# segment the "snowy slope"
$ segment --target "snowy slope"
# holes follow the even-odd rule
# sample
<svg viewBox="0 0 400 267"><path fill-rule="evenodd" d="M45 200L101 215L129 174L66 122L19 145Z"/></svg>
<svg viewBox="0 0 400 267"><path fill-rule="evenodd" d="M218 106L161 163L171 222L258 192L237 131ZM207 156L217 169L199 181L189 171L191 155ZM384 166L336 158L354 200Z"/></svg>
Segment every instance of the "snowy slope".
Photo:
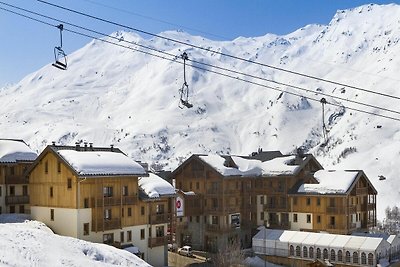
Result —
<svg viewBox="0 0 400 267"><path fill-rule="evenodd" d="M155 167L173 169L184 159L194 153L212 153L247 154L261 147L265 150L279 150L288 154L303 144L327 169L363 169L378 191L378 216L382 218L385 206L400 200L397 166L399 162L400 142L399 122L355 112L339 107L327 106L326 113L330 139L328 145L322 148L321 103L304 99L202 71L188 68L188 83L192 93L190 100L195 106L191 109L178 109L178 91L183 81L183 69L182 65L92 40L83 48L69 55L69 70L61 71L48 65L29 75L17 84L0 90L2 100L0 130L1 137L22 138L34 149L39 152L52 141L63 144L70 144L82 140L99 145L116 145L135 159L150 162ZM252 60L388 94L400 95L397 88L400 59L394 55L400 54L400 5L367 5L349 10L339 11L328 25L309 25L283 37L271 34L253 38L240 38L230 41L218 42L180 32L163 32L162 35ZM325 83L240 61L155 38L145 39L133 33L117 32L115 36L159 49L178 56L185 50L191 59L240 71L344 98L397 110L399 101ZM313 93L306 95L319 99L324 96ZM356 108L367 109L353 104L336 101ZM279 85L282 90L296 91L286 86ZM378 175L383 175L388 179L379 182ZM254 80L272 86L277 84ZM336 102L327 96L328 102ZM380 111L368 108L372 112Z"/></svg>
<svg viewBox="0 0 400 267"><path fill-rule="evenodd" d="M73 238L56 235L46 226L42 223L35 221L30 221L15 223L1 223L5 215L0 215L0 266L151 266L131 253L103 244L92 243Z"/></svg>

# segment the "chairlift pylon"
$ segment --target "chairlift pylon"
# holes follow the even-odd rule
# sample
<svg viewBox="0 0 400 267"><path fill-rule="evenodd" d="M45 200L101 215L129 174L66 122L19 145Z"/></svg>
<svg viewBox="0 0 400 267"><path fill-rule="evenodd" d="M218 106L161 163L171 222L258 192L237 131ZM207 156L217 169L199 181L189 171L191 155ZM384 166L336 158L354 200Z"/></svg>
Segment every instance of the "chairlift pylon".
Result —
<svg viewBox="0 0 400 267"><path fill-rule="evenodd" d="M60 31L60 46L57 46L54 48L54 52L55 62L51 65L62 70L66 70L67 68L67 57L65 53L62 48L62 38L63 24L59 24L57 27Z"/></svg>
<svg viewBox="0 0 400 267"><path fill-rule="evenodd" d="M189 88L186 79L186 60L188 60L189 59L187 54L185 51L181 56L184 62L184 82L182 86L179 90L180 98L179 108L183 109L183 107L192 108L193 106L194 105L189 102Z"/></svg>

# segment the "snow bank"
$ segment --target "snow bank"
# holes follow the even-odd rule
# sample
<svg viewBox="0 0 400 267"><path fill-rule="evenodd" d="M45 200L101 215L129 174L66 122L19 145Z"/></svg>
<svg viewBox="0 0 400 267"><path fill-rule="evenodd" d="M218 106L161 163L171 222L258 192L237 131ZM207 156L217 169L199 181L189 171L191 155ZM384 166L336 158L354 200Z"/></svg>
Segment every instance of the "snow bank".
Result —
<svg viewBox="0 0 400 267"><path fill-rule="evenodd" d="M123 154L121 153L106 151L86 151L64 150L59 150L58 153L81 175L142 175L147 173L142 166Z"/></svg>
<svg viewBox="0 0 400 267"><path fill-rule="evenodd" d="M150 265L128 251L121 250L104 244L97 244L69 237L65 237L54 234L46 225L37 221L27 221L23 223L10 223L0 224L0 266L92 266L141 266L145 267Z"/></svg>

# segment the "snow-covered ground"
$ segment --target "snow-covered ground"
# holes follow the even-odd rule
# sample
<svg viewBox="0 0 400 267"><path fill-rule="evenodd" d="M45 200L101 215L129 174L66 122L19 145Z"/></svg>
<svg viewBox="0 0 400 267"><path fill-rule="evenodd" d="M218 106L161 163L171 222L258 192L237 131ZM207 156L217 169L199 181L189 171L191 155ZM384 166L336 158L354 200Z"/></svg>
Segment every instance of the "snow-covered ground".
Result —
<svg viewBox="0 0 400 267"><path fill-rule="evenodd" d="M69 237L60 236L53 233L47 226L40 222L36 221L25 221L26 215L3 215L0 215L0 266L36 266L40 267L45 266L72 266L76 267L81 266L141 266L145 267L150 265L128 251L122 250L103 244L93 243Z"/></svg>
<svg viewBox="0 0 400 267"><path fill-rule="evenodd" d="M0 89L1 106L0 137L22 138L38 153L52 141L70 145L77 141L93 142L95 146L113 144L129 154L133 159L149 162L152 167L163 167L171 170L193 153L247 155L261 147L265 150L279 150L287 154L302 145L328 169L363 169L378 191L378 218L382 220L386 206L400 202L399 170L400 140L400 122L352 111L344 107L326 106L325 120L329 131L329 143L323 147L321 103L227 78L204 71L187 68L187 79L191 93L189 101L195 106L190 109L178 109L179 97L178 90L183 84L183 65L97 41L91 41L81 49L68 55L68 71L62 71L49 65L27 76L17 84ZM241 37L231 41L214 41L180 32L163 32L161 35L251 60L391 95L400 96L398 72L400 48L400 6L393 4L380 6L371 4L344 11L338 11L328 25L309 25L285 36L269 35L251 38ZM121 40L137 42L178 56L185 50L191 59L311 90L315 93L306 93L287 86L236 75L241 78L309 96L318 100L325 96L326 101L399 118L398 113L391 113L332 98L321 93L391 109L398 110L399 100L289 74L281 71L225 57L213 52L201 50L155 38L145 39L133 33L118 32L113 34ZM387 180L379 180L378 175L386 176Z"/></svg>

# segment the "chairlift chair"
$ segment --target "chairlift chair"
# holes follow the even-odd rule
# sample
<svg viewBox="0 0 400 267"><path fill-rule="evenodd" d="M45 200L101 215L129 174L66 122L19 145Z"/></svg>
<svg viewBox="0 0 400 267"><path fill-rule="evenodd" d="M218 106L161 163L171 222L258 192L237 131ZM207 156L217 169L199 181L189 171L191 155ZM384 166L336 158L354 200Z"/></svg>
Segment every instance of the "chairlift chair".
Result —
<svg viewBox="0 0 400 267"><path fill-rule="evenodd" d="M179 90L180 98L179 108L183 109L184 107L191 108L193 107L193 103L192 105L189 101L189 88L186 79L186 60L188 60L189 59L187 54L185 51L181 56L182 60L183 58L184 66L184 82L182 86Z"/></svg>
<svg viewBox="0 0 400 267"><path fill-rule="evenodd" d="M62 48L63 42L62 43L62 38L63 24L59 24L57 27L60 31L60 46L56 46L54 49L54 52L55 62L51 65L62 70L66 70L67 68L67 58L65 53Z"/></svg>
<svg viewBox="0 0 400 267"><path fill-rule="evenodd" d="M55 62L51 65L62 70L66 70L67 68L67 60L65 52L63 51L61 47L55 47L54 50Z"/></svg>

